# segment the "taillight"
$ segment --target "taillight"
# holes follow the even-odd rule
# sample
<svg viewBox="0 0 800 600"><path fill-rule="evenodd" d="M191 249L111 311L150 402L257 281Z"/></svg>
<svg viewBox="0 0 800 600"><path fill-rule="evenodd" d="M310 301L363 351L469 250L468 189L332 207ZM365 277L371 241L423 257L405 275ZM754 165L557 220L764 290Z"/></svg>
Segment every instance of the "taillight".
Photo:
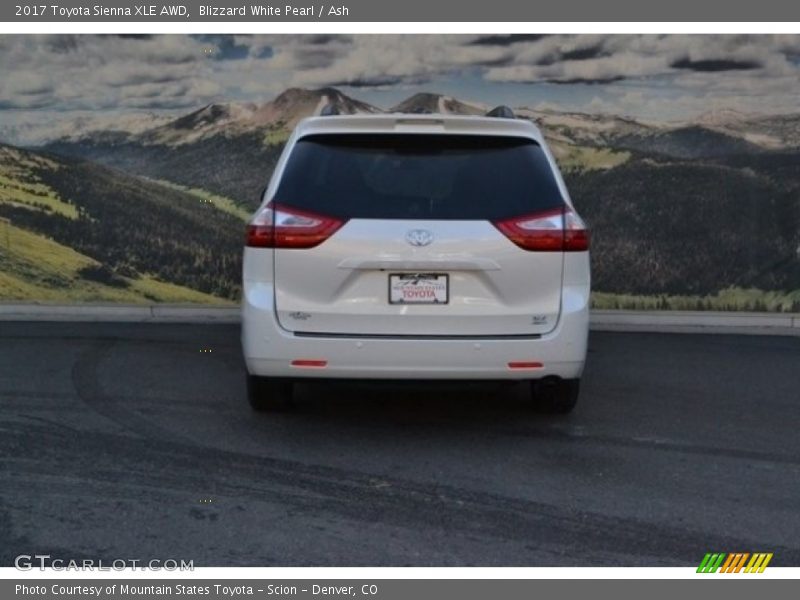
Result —
<svg viewBox="0 0 800 600"><path fill-rule="evenodd" d="M564 251L588 251L590 244L590 238L588 229L585 223L581 218L574 210L567 208L564 213L565 226L564 229Z"/></svg>
<svg viewBox="0 0 800 600"><path fill-rule="evenodd" d="M585 251L589 249L589 233L583 220L569 206L496 222L494 224L507 238L521 248L531 251Z"/></svg>
<svg viewBox="0 0 800 600"><path fill-rule="evenodd" d="M269 203L258 211L247 226L247 246L270 248L312 248L326 240L342 226L345 221L335 218L316 214L277 204Z"/></svg>

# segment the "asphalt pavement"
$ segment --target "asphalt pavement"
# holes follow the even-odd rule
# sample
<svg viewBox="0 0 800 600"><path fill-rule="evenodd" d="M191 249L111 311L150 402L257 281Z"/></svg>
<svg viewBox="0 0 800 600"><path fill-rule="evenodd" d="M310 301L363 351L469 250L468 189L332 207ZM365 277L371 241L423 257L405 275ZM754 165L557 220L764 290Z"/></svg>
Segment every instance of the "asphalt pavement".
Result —
<svg viewBox="0 0 800 600"><path fill-rule="evenodd" d="M570 417L547 417L531 412L523 386L484 384L368 384L351 382L299 385L293 410L278 414L253 414L247 406L238 325L0 322L0 566L11 566L18 554L47 554L61 559L192 560L196 566L328 565L511 566L696 566L706 552L774 552L773 565L800 566L800 337L592 332L580 403Z"/></svg>

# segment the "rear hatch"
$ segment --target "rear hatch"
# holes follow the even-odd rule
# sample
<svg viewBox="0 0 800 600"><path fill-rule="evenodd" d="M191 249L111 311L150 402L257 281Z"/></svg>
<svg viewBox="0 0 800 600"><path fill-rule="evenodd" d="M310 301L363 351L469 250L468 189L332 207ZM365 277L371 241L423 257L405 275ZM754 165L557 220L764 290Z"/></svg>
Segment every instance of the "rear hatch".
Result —
<svg viewBox="0 0 800 600"><path fill-rule="evenodd" d="M275 245L274 258L276 311L281 327L297 333L404 336L494 336L543 334L555 329L560 313L563 260L561 245L552 246L552 229L560 229L566 206L544 151L531 139L480 135L378 134L313 134L296 142L272 201L278 231L281 226L317 228L314 243L295 245L290 233Z"/></svg>

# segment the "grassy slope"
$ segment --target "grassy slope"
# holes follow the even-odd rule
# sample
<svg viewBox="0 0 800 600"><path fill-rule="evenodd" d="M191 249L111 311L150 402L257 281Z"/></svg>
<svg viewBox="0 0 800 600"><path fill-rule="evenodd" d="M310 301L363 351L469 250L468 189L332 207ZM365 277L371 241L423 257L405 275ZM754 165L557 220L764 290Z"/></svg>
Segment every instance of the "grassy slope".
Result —
<svg viewBox="0 0 800 600"><path fill-rule="evenodd" d="M172 189L179 190L196 197L202 204L209 204L222 211L232 215L246 222L251 218L251 212L237 205L232 199L212 193L200 188L190 188L165 180L157 180L156 182Z"/></svg>
<svg viewBox="0 0 800 600"><path fill-rule="evenodd" d="M592 292L592 307L598 309L651 310L687 310L777 312L800 312L800 290L785 292L737 288L733 287L705 296L693 295L639 295Z"/></svg>
<svg viewBox="0 0 800 600"><path fill-rule="evenodd" d="M263 142L264 146L282 146L288 139L291 133L290 131L282 128L275 128L270 130L264 135Z"/></svg>
<svg viewBox="0 0 800 600"><path fill-rule="evenodd" d="M4 145L0 150L0 204L10 205L34 211L60 215L69 219L76 219L79 215L76 207L60 198L58 194L48 186L41 182L35 171L42 168L57 169L58 164L43 157L37 157Z"/></svg>
<svg viewBox="0 0 800 600"><path fill-rule="evenodd" d="M627 162L632 155L626 151L618 151L608 148L600 148L567 144L551 141L550 145L561 171L590 171L611 169Z"/></svg>
<svg viewBox="0 0 800 600"><path fill-rule="evenodd" d="M231 301L168 281L146 268L116 272L103 263L100 256L88 255L68 242L54 240L47 224L52 223L57 228L59 223L79 224L81 217L86 223L87 213L81 213L81 203L87 193L99 193L87 187L80 196L67 195L65 200L50 180L53 174L66 174L77 168L90 179L94 171L85 167L64 164L57 159L0 144L0 207L10 219L0 218L0 301L100 302L144 303L149 302L200 303L227 303ZM217 210L243 218L217 197L205 201L199 193L190 194L164 188L163 200L175 207L170 217L192 220L195 215ZM96 175L108 178L115 195L109 197L107 206L111 208L117 200L114 196L123 194L125 187L156 187L150 194L154 198L159 196L157 184L121 178L117 181L108 171ZM101 227L108 217L100 212L100 220L88 214L90 227ZM40 225L33 228L25 222L35 217ZM205 204L198 209L193 209L192 202ZM143 197L134 197L133 201L142 202ZM155 236L152 243L160 243Z"/></svg>
<svg viewBox="0 0 800 600"><path fill-rule="evenodd" d="M81 274L81 269L100 265L97 261L42 236L0 221L0 300L45 301L143 303L152 302L201 303L224 303L220 298L145 276L133 279L121 277L118 285L109 285L83 278Z"/></svg>

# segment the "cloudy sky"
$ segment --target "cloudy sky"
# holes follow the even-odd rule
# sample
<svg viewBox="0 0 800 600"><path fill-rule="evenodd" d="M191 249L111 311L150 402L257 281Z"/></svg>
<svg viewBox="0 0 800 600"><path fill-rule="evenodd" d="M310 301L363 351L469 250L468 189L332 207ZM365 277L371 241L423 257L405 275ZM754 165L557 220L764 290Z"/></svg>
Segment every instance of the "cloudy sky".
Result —
<svg viewBox="0 0 800 600"><path fill-rule="evenodd" d="M439 92L478 102L620 114L659 121L683 120L712 109L729 108L745 112L800 112L800 36L620 35L322 35L184 36L0 35L0 136L10 137L30 127L86 116L119 119L125 113L184 112L214 101L267 101L288 87L336 86L358 98L386 108L417 91Z"/></svg>

